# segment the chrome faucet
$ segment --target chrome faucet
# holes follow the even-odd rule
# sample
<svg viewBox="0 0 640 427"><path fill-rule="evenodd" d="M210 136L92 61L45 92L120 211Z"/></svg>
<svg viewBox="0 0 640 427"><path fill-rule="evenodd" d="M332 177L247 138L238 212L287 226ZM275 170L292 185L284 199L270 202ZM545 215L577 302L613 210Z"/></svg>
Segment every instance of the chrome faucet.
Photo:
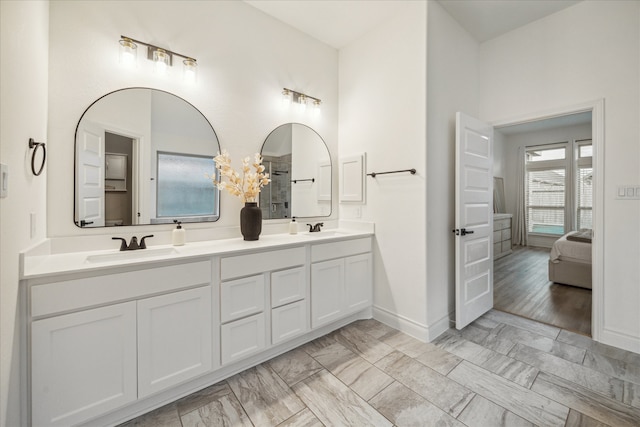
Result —
<svg viewBox="0 0 640 427"><path fill-rule="evenodd" d="M309 226L309 232L319 232L321 231L321 227L324 226L324 223L320 222L322 223L316 223L315 225L307 224L305 224Z"/></svg>
<svg viewBox="0 0 640 427"><path fill-rule="evenodd" d="M140 243L138 243L136 235L132 237L128 246L124 238L116 237L112 237L112 240L121 240L120 251L133 250L142 249L146 249L146 244L145 239L147 238L154 237L154 235L149 235L142 237Z"/></svg>

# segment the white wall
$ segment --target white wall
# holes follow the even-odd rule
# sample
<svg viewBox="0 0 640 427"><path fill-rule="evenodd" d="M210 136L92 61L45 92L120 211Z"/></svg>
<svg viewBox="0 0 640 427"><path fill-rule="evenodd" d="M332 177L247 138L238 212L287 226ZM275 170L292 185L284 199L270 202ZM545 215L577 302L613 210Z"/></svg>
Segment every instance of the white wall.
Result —
<svg viewBox="0 0 640 427"><path fill-rule="evenodd" d="M640 262L640 202L616 200L617 185L640 184L640 31L640 2L620 1L585 1L521 28L482 44L480 60L480 118L492 122L571 106L604 98L604 157L604 266L604 285L603 342L640 352Z"/></svg>
<svg viewBox="0 0 640 427"><path fill-rule="evenodd" d="M399 12L358 40L340 50L340 111L339 122L340 156L344 156L367 152L367 170L379 172L412 168L417 169L417 175L403 174L366 177L366 205L340 204L341 219L352 219L361 216L363 220L375 222L376 234L374 253L374 316L394 326L425 339L427 334L426 291L426 32L426 2L408 2Z"/></svg>
<svg viewBox="0 0 640 427"><path fill-rule="evenodd" d="M438 2L429 1L428 17L427 128L427 255L427 298L428 322L433 338L449 327L449 318L455 308L455 240L451 231L455 225L455 112L460 111L477 118L478 111L477 66L479 47L477 42L446 12Z"/></svg>
<svg viewBox="0 0 640 427"><path fill-rule="evenodd" d="M199 109L212 124L223 148L228 150L237 168L241 158L259 151L265 138L275 127L288 122L299 122L314 128L325 140L332 155L337 159L337 83L338 55L336 50L279 22L243 2L233 1L128 1L125 8L121 2L105 1L56 1L51 3L50 60L50 154L48 192L53 196L48 205L49 236L100 236L91 243L109 245L112 229L79 230L73 223L73 156L75 127L83 111L97 98L111 91L125 87L142 86L165 90L183 98ZM199 65L197 85L182 82L180 65L171 70L173 74L164 78L153 73L151 62L144 59L147 48L139 46L137 69L124 70L118 62L118 41L121 34L196 57ZM188 224L187 238L208 238L208 230L239 226L240 200L224 193L221 200L221 219L214 224ZM282 108L281 93L283 87L289 87L322 99L322 112L318 118L310 111L301 114L294 108L287 110ZM171 224L128 228L122 233L135 234L153 231L155 244L170 242ZM333 218L337 218L337 202L334 201Z"/></svg>
<svg viewBox="0 0 640 427"><path fill-rule="evenodd" d="M17 310L18 286L18 252L23 249L43 239L46 235L46 183L49 172L46 165L42 174L36 178L30 170L31 151L28 147L28 138L45 143L49 155L51 147L47 134L47 71L49 16L49 2L39 1L20 2L16 1L1 1L0 6L0 26L2 33L0 40L0 141L0 161L9 167L9 182L8 197L0 200L0 422L0 426L20 426L20 401L19 370L20 364ZM30 234L30 213L36 214L35 235Z"/></svg>

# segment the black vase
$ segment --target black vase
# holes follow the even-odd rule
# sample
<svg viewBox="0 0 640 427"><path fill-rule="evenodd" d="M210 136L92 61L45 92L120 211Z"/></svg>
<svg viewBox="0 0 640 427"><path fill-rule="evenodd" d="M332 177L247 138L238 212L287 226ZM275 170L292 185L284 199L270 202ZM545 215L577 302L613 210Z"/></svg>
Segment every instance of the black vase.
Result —
<svg viewBox="0 0 640 427"><path fill-rule="evenodd" d="M244 207L240 210L240 228L245 241L253 241L258 240L261 232L262 222L262 210L258 207L257 202L246 202Z"/></svg>

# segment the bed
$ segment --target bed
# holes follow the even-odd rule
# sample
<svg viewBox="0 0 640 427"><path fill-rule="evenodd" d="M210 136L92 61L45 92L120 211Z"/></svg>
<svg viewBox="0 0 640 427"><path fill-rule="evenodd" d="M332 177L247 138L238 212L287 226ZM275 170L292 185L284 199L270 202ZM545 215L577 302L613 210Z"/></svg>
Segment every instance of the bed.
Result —
<svg viewBox="0 0 640 427"><path fill-rule="evenodd" d="M553 245L550 254L548 275L550 281L557 283L592 289L592 246L591 242L592 236L592 230L588 229L578 231L574 231L566 234L556 241Z"/></svg>

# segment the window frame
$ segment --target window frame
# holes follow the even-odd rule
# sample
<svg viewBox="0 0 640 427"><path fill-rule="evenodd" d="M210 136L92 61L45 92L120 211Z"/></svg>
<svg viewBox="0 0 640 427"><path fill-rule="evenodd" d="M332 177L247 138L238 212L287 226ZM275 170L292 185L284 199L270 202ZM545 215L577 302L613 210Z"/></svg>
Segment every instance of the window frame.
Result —
<svg viewBox="0 0 640 427"><path fill-rule="evenodd" d="M526 202L525 210L526 218L526 226L527 234L533 236L553 237L556 238L565 234L572 225L572 214L573 210L572 203L573 186L572 171L571 165L572 153L570 140L555 143L526 146L524 151L525 159L525 174L524 179ZM537 232L529 231L530 219L529 211L532 206L529 205L530 194L528 172L555 170L563 169L565 173L564 194L564 207L558 208L563 210L563 230L562 234ZM565 150L564 159L560 159L537 161L527 161L527 155L532 151L550 150L562 148ZM556 207L550 206L533 206L533 208L545 208L556 209Z"/></svg>

